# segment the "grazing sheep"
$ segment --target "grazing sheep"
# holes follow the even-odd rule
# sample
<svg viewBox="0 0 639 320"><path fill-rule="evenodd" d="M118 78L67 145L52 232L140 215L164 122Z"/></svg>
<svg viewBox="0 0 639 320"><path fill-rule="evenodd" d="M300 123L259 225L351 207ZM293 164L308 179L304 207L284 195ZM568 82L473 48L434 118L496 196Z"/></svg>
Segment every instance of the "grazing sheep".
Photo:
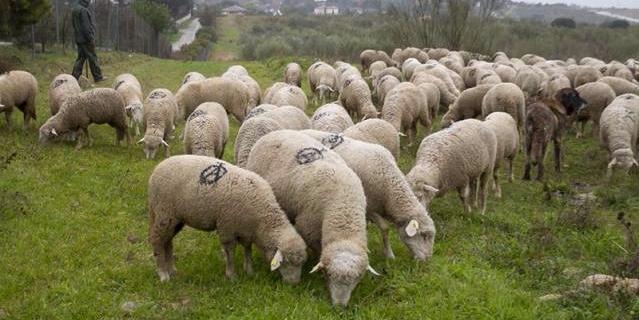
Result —
<svg viewBox="0 0 639 320"><path fill-rule="evenodd" d="M432 120L437 117L439 113L440 101L440 92L438 88L434 84L430 83L423 83L417 86L426 94L429 112L429 117L432 125Z"/></svg>
<svg viewBox="0 0 639 320"><path fill-rule="evenodd" d="M608 84L615 92L616 95L618 96L626 94L632 94L639 95L639 85L636 84L624 79L615 77L611 77L607 76L600 79L598 81Z"/></svg>
<svg viewBox="0 0 639 320"><path fill-rule="evenodd" d="M515 120L519 129L523 131L525 116L525 97L523 92L517 85L509 83L504 83L493 86L485 95L482 102L482 117L486 118L490 113L499 111L509 113Z"/></svg>
<svg viewBox="0 0 639 320"><path fill-rule="evenodd" d="M396 62L391 59L386 52L382 51L377 51L368 49L363 51L360 55L360 60L363 71L368 71L371 64L375 62L380 61L384 62L387 66L395 65Z"/></svg>
<svg viewBox="0 0 639 320"><path fill-rule="evenodd" d="M376 87L374 87L375 94L376 94L379 102L383 102L388 92L389 92L396 86L400 84L400 80L395 77L391 75L387 75L382 78L376 83ZM439 89L438 92L439 94Z"/></svg>
<svg viewBox="0 0 639 320"><path fill-rule="evenodd" d="M458 98L460 91L451 76L452 71L449 70L444 66L437 63L429 63L419 66L414 70L413 77L414 78L419 74L423 73L428 74L437 78L444 82L448 91Z"/></svg>
<svg viewBox="0 0 639 320"><path fill-rule="evenodd" d="M201 81L185 83L177 92L175 97L179 107L179 114L183 115L185 120L201 104L207 102L216 102L220 104L241 123L248 112L250 97L247 86L238 80L219 77L213 77Z"/></svg>
<svg viewBox="0 0 639 320"><path fill-rule="evenodd" d="M408 47L408 48L396 50L391 57L400 67L404 61L410 58L416 58L419 62L423 63L427 62L430 58L428 54L422 50L418 48L412 47Z"/></svg>
<svg viewBox="0 0 639 320"><path fill-rule="evenodd" d="M608 76L620 78L633 82L634 78L634 74L626 65L621 63L617 61L612 61L607 65L600 70L604 76Z"/></svg>
<svg viewBox="0 0 639 320"><path fill-rule="evenodd" d="M633 59L628 59L625 63L625 64L632 73L635 80L639 80L639 63L637 60Z"/></svg>
<svg viewBox="0 0 639 320"><path fill-rule="evenodd" d="M236 70L236 72L226 71L222 76L223 78L227 78L236 80L242 82L246 87L248 91L249 95L249 101L248 108L252 109L256 106L261 102L261 88L258 82L248 75L238 74Z"/></svg>
<svg viewBox="0 0 639 320"><path fill-rule="evenodd" d="M579 61L579 65L585 65L595 67L598 69L604 66L605 66L605 62L599 59L591 57L584 57Z"/></svg>
<svg viewBox="0 0 639 320"><path fill-rule="evenodd" d="M471 212L471 204L475 199L475 192L478 186L479 206L482 214L485 214L486 206L487 186L493 172L495 162L497 143L495 135L491 129L478 120L468 119L454 123L448 128L427 136L421 143L417 152L415 165L407 175L407 179L419 201L426 207L436 195L442 195L453 188L457 190L467 212Z"/></svg>
<svg viewBox="0 0 639 320"><path fill-rule="evenodd" d="M311 119L311 128L315 130L326 131L324 132L340 133L354 125L354 124L347 111L342 106L332 103L320 107L316 110Z"/></svg>
<svg viewBox="0 0 639 320"><path fill-rule="evenodd" d="M377 118L378 112L373 104L370 88L369 88L367 83L361 78L347 79L340 92L338 99L341 104L349 113L353 119L365 120L371 118Z"/></svg>
<svg viewBox="0 0 639 320"><path fill-rule="evenodd" d="M287 64L284 71L284 82L288 84L298 86L296 87L301 87L302 75L302 69L300 65L296 63L292 62L292 63Z"/></svg>
<svg viewBox="0 0 639 320"><path fill-rule="evenodd" d="M370 267L368 263L366 228L366 200L361 182L357 176L337 153L329 150L320 143L302 133L289 130L280 130L266 135L258 140L250 152L247 168L263 177L272 187L277 200L293 222L296 229L311 249L320 254L319 262L311 272L324 270L333 305L347 305L352 291Z"/></svg>
<svg viewBox="0 0 639 320"><path fill-rule="evenodd" d="M309 83L309 87L316 98L323 102L325 98L330 98L331 94L337 90L337 79L336 70L331 66L321 61L315 63L308 68L307 75Z"/></svg>
<svg viewBox="0 0 639 320"><path fill-rule="evenodd" d="M498 63L493 64L493 70L497 73L500 78L502 82L510 83L514 83L516 76L517 72L512 66Z"/></svg>
<svg viewBox="0 0 639 320"><path fill-rule="evenodd" d="M143 118L143 102L142 104L143 97L142 88L137 78L131 74L126 73L117 76L113 84L113 89L122 95L125 102L125 112L129 119L129 128L134 128L136 136L140 135L140 127L144 125Z"/></svg>
<svg viewBox="0 0 639 320"><path fill-rule="evenodd" d="M382 235L384 256L391 259L395 257L389 239L389 228L386 221L390 221L397 228L397 232L416 260L423 261L431 257L435 234L435 226L427 211L419 202L412 191L404 175L397 165L392 155L384 147L344 137L340 134L329 133L310 130L301 131L321 142L326 147L338 153L346 163L358 176L362 182L367 201L367 218L379 227Z"/></svg>
<svg viewBox="0 0 639 320"><path fill-rule="evenodd" d="M356 68L349 64L343 64L339 65L336 70L337 88L341 92L345 82L348 80L362 78L360 71Z"/></svg>
<svg viewBox="0 0 639 320"><path fill-rule="evenodd" d="M525 66L518 70L514 80L514 84L515 84L522 90L525 95L525 100L528 101L537 97L542 85L543 79L533 68L529 66Z"/></svg>
<svg viewBox="0 0 639 320"><path fill-rule="evenodd" d="M59 110L64 101L69 97L77 94L83 92L74 76L67 74L60 74L54 78L49 87L48 98L49 96L49 104L51 115L55 115Z"/></svg>
<svg viewBox="0 0 639 320"><path fill-rule="evenodd" d="M628 172L632 166L639 166L636 159L637 149L637 136L639 133L639 96L632 94L625 94L618 97L607 107L603 111L600 121L600 138L601 144L608 150L610 163L608 164L607 177L611 177L614 169L619 169Z"/></svg>
<svg viewBox="0 0 639 320"><path fill-rule="evenodd" d="M402 73L398 68L394 67L387 67L382 70L378 73L377 73L376 77L372 79L372 82L373 86L376 86L380 80L384 77L388 75L390 75L400 80L402 79Z"/></svg>
<svg viewBox="0 0 639 320"><path fill-rule="evenodd" d="M205 76L198 72L188 72L184 77L181 83L181 85L183 85L190 82L205 80L206 78Z"/></svg>
<svg viewBox="0 0 639 320"><path fill-rule="evenodd" d="M307 115L303 111L296 107L290 106L282 106L275 109L259 114L258 117L266 117L275 120L283 129L297 130L311 129L311 122Z"/></svg>
<svg viewBox="0 0 639 320"><path fill-rule="evenodd" d="M186 154L200 155L214 157L221 159L224 154L224 150L229 134L229 123L226 111L219 103L209 102L201 105L191 114L186 122L184 133L184 149Z"/></svg>
<svg viewBox="0 0 639 320"><path fill-rule="evenodd" d="M395 159L399 159L400 149L400 143L399 134L391 124L386 121L379 119L368 119L348 128L343 132L344 136L350 138L370 143L381 145L391 152Z"/></svg>
<svg viewBox="0 0 639 320"><path fill-rule="evenodd" d="M234 147L234 157L236 165L242 168L246 167L249 154L256 141L266 134L274 131L284 129L276 121L270 118L256 116L246 120L240 127L236 136Z"/></svg>
<svg viewBox="0 0 639 320"><path fill-rule="evenodd" d="M464 67L463 62L463 58L460 63L458 60L453 59L448 56L440 59L439 62L446 67L451 70L458 74L462 71Z"/></svg>
<svg viewBox="0 0 639 320"><path fill-rule="evenodd" d="M568 74L566 75L570 78L574 73L574 79L572 82L574 88L578 87L584 84L597 81L602 78L602 74L597 68L590 66L576 66L568 69Z"/></svg>
<svg viewBox="0 0 639 320"><path fill-rule="evenodd" d="M112 89L108 88L97 88L89 90L67 98L62 105L58 113L47 120L39 129L39 141L43 144L57 137L72 131L77 131L81 129L83 134L79 136L76 149L82 148L85 144L83 140L86 139L91 145L92 141L88 129L89 124L108 124L116 129L116 144L126 137L128 145L130 142L130 137L127 129L124 100L119 93Z"/></svg>
<svg viewBox="0 0 639 320"><path fill-rule="evenodd" d="M578 111L577 120L582 124L580 130L578 127L577 138L581 138L586 124L590 119L593 123L592 128L593 135L598 136L599 132L599 125L602 111L617 97L614 91L610 86L603 82L591 82L593 83L588 83L576 88L581 98L586 101L587 105Z"/></svg>
<svg viewBox="0 0 639 320"><path fill-rule="evenodd" d="M14 106L23 112L23 127L26 131L28 127L31 119L36 120L36 109L35 100L38 89L38 85L37 81L33 75L25 71L11 71L0 76L0 113L5 113L6 122L8 127L12 127L11 116Z"/></svg>
<svg viewBox="0 0 639 320"><path fill-rule="evenodd" d="M395 129L399 132L406 132L409 140L409 146L412 146L417 132L417 121L425 127L427 132L430 132L431 126L427 97L420 88L409 82L405 82L398 85L388 93L384 101L381 118L386 121L392 124Z"/></svg>
<svg viewBox="0 0 639 320"><path fill-rule="evenodd" d="M145 101L145 105L143 117L143 122L145 126L145 133L143 138L137 142L139 144L144 143L144 152L147 159L153 159L158 148L161 144L165 150L165 158L170 156L168 140L175 127L176 114L178 110L177 104L173 95L168 89L154 89L148 96Z"/></svg>
<svg viewBox="0 0 639 320"><path fill-rule="evenodd" d="M501 78L497 73L497 72L492 69L487 69L481 68L476 70L478 71L475 73L476 81L476 85L485 85L487 84L494 85L502 83L502 79Z"/></svg>
<svg viewBox="0 0 639 320"><path fill-rule="evenodd" d="M448 49L444 48L430 48L427 53L430 59L437 60L439 60L447 56L450 52Z"/></svg>
<svg viewBox="0 0 639 320"><path fill-rule="evenodd" d="M545 62L547 60L546 59L540 56L533 54L527 54L523 56L522 55L521 59L525 64L530 65L534 65L541 62Z"/></svg>
<svg viewBox="0 0 639 320"><path fill-rule="evenodd" d="M441 128L447 128L454 122L467 119L478 118L482 116L482 104L484 97L493 86L494 85L481 85L463 91L457 100L451 105L450 105L448 110L443 116L441 120Z"/></svg>
<svg viewBox="0 0 639 320"><path fill-rule="evenodd" d="M172 242L176 234L185 226L205 231L217 231L223 249L226 277L234 278L233 250L238 242L244 247L244 271L248 274L252 274L252 244L256 245L270 263L271 271L279 269L284 281L290 283L299 283L301 276L301 269L307 258L306 246L302 238L288 220L278 203L269 184L256 174L220 160L205 156L189 155L179 155L162 161L153 171L149 179L148 199L149 217L149 238L157 266L157 272L161 281L167 281L176 273Z"/></svg>
<svg viewBox="0 0 639 320"><path fill-rule="evenodd" d="M454 103L458 96L449 90L445 83L440 79L436 77L426 73L418 73L413 75L413 77L410 82L411 82L418 86L424 83L429 83L434 85L438 88L440 93L441 103L445 105L450 105Z"/></svg>
<svg viewBox="0 0 639 320"><path fill-rule="evenodd" d="M261 114L266 112L272 110L279 108L280 107L270 104L262 104L252 109L251 110L247 115L245 119L246 120L247 120L252 117L254 117Z"/></svg>
<svg viewBox="0 0 639 320"><path fill-rule="evenodd" d="M240 65L232 65L234 66L230 66L227 70L227 72L237 74L235 75L244 76L249 76L249 74L246 68Z"/></svg>
<svg viewBox="0 0 639 320"><path fill-rule="evenodd" d="M370 66L368 70L369 77L366 79L370 79L372 80L377 79L377 75L383 70L388 67L385 62L381 61L374 61ZM375 86L375 83L373 83L373 86Z"/></svg>
<svg viewBox="0 0 639 320"><path fill-rule="evenodd" d="M403 64L402 65L402 72L404 79L411 79L414 72L417 67L421 65L421 64L417 59L413 58L408 58L410 59L405 60Z"/></svg>
<svg viewBox="0 0 639 320"><path fill-rule="evenodd" d="M554 97L557 92L562 89L567 88L571 88L571 83L568 77L563 74L556 74L552 76L546 81L542 85L543 97L547 99Z"/></svg>
<svg viewBox="0 0 639 320"><path fill-rule="evenodd" d="M296 107L303 111L305 110L308 102L307 98L305 94L302 89L296 86L284 83L276 83L266 90L263 101L266 104L271 104L279 106L283 106L287 105Z"/></svg>
<svg viewBox="0 0 639 320"><path fill-rule="evenodd" d="M519 143L520 139L516 121L509 114L502 112L494 112L487 116L483 123L495 133L497 144L495 162L493 173L493 184L495 192L497 198L501 198L501 188L499 183L498 172L501 167L502 160L507 163L508 171L508 178L509 182L513 182L513 162L519 148Z"/></svg>

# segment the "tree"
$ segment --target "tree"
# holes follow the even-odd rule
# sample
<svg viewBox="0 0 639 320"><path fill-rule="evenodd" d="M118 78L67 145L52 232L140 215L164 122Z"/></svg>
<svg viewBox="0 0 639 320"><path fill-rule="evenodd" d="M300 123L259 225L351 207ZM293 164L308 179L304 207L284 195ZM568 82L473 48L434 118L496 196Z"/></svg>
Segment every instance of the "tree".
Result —
<svg viewBox="0 0 639 320"><path fill-rule="evenodd" d="M551 26L555 27L572 29L576 28L576 23L573 19L564 17L559 17L561 18L557 18L551 22Z"/></svg>
<svg viewBox="0 0 639 320"><path fill-rule="evenodd" d="M159 53L159 39L160 33L164 32L170 27L171 23L170 15L168 7L164 4L158 3L151 0L135 0L133 4L135 12L149 24L153 30L152 52L157 56Z"/></svg>
<svg viewBox="0 0 639 320"><path fill-rule="evenodd" d="M602 26L609 28L616 29L626 29L630 27L630 23L626 20L620 19L615 19L617 20L608 21L603 23Z"/></svg>
<svg viewBox="0 0 639 320"><path fill-rule="evenodd" d="M25 27L36 23L43 17L51 11L50 0L0 0L0 34L10 36L16 36L21 34Z"/></svg>

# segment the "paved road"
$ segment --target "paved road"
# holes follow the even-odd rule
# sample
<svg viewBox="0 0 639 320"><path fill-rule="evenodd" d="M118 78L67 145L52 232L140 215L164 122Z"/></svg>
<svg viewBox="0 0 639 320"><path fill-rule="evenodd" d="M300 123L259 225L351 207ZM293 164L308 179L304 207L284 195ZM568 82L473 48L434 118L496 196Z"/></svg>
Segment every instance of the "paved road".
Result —
<svg viewBox="0 0 639 320"><path fill-rule="evenodd" d="M179 51L182 46L186 44L189 44L195 40L196 33L201 27L201 25L198 18L191 21L186 28L179 30L180 38L176 42L172 43L172 51L174 52Z"/></svg>

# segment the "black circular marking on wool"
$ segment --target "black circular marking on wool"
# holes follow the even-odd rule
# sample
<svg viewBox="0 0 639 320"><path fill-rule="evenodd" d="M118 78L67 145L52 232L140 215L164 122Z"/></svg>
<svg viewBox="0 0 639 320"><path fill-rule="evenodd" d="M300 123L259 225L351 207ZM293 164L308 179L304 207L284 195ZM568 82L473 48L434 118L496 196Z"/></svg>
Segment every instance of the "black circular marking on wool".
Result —
<svg viewBox="0 0 639 320"><path fill-rule="evenodd" d="M205 114L205 111L201 110L196 110L190 114L188 120L186 121L191 121L193 119Z"/></svg>
<svg viewBox="0 0 639 320"><path fill-rule="evenodd" d="M165 92L159 91L153 91L149 97L151 99L157 99L166 98L167 94Z"/></svg>
<svg viewBox="0 0 639 320"><path fill-rule="evenodd" d="M331 134L321 139L322 144L328 147L330 148L328 149L333 149L338 146L344 142L344 137L340 134Z"/></svg>
<svg viewBox="0 0 639 320"><path fill-rule="evenodd" d="M64 83L68 81L65 79L58 79L56 80L55 81L53 87L56 88L63 84Z"/></svg>
<svg viewBox="0 0 639 320"><path fill-rule="evenodd" d="M221 162L217 162L212 165L204 169L200 174L199 183L203 185L213 185L223 177L229 170L223 165L225 164Z"/></svg>
<svg viewBox="0 0 639 320"><path fill-rule="evenodd" d="M253 108L248 114L246 118L247 119L248 119L255 116L262 114L266 112L266 110L262 108Z"/></svg>
<svg viewBox="0 0 639 320"><path fill-rule="evenodd" d="M327 112L322 112L320 113L315 115L313 119L315 121L316 121L329 115L331 113Z"/></svg>
<svg viewBox="0 0 639 320"><path fill-rule="evenodd" d="M322 150L312 147L307 147L309 148L304 148L298 151L296 155L297 162L300 164L308 164L318 160L323 159L323 157Z"/></svg>

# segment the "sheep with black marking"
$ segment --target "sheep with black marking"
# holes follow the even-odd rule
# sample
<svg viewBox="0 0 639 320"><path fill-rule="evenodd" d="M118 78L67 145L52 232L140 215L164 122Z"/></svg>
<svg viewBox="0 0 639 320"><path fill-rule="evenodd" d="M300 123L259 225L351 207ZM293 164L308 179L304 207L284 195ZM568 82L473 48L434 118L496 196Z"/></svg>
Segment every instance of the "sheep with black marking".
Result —
<svg viewBox="0 0 639 320"><path fill-rule="evenodd" d="M199 81L191 82L187 83L180 88L175 95L176 100L178 104L180 114L183 115L185 120L200 104L207 102L216 102L220 104L241 123L243 122L249 108L250 96L247 86L238 80L220 77L214 77Z"/></svg>
<svg viewBox="0 0 639 320"><path fill-rule="evenodd" d="M311 249L321 255L318 262L311 272L322 270L325 274L333 305L347 305L352 292L368 269L374 271L369 265L366 226L366 200L361 181L338 154L328 149L312 138L296 131L280 130L268 134L258 140L250 152L247 168L263 177L272 187L277 200L293 222L296 229Z"/></svg>
<svg viewBox="0 0 639 320"><path fill-rule="evenodd" d="M140 127L144 126L143 119L143 105L142 101L143 99L142 87L138 80L134 75L127 73L117 76L113 83L113 87L117 92L121 94L125 102L126 107L124 108L129 119L129 127L135 129L135 134L136 136L140 135Z"/></svg>
<svg viewBox="0 0 639 320"><path fill-rule="evenodd" d="M313 130L306 130L302 132L321 142L326 147L338 153L346 163L358 176L362 182L367 201L367 218L379 227L382 235L384 257L391 259L395 257L390 243L388 221L395 226L401 239L409 249L416 260L423 261L429 259L432 255L435 233L435 226L426 209L419 202L412 191L404 175L399 168L390 152L381 146L348 138L340 134L322 132Z"/></svg>
<svg viewBox="0 0 639 320"><path fill-rule="evenodd" d="M297 86L279 82L274 84L269 88L265 92L263 100L263 103L267 104L271 104L279 106L295 106L301 110L305 110L308 102L307 98L305 94L302 89Z"/></svg>
<svg viewBox="0 0 639 320"><path fill-rule="evenodd" d="M59 110L64 101L69 97L77 94L83 91L82 90L77 81L76 78L71 75L67 74L60 74L53 79L49 87L48 95L49 99L49 104L51 115L55 115Z"/></svg>
<svg viewBox="0 0 639 320"><path fill-rule="evenodd" d="M340 105L332 103L321 106L317 109L311 118L311 128L315 130L336 133L340 133L354 125L353 121L346 110Z"/></svg>
<svg viewBox="0 0 639 320"><path fill-rule="evenodd" d="M632 94L625 94L619 96L607 107L603 111L600 121L600 140L602 145L607 149L610 161L608 165L607 175L610 179L614 170L617 169L628 172L632 166L639 166L639 164L636 159L637 155L637 146L639 130L639 96Z"/></svg>
<svg viewBox="0 0 639 320"><path fill-rule="evenodd" d="M237 167L224 161L205 156L189 155L179 155L162 161L153 171L149 179L148 197L149 219L149 239L157 265L157 272L161 281L168 281L176 272L172 241L176 234L185 226L205 231L217 231L223 251L225 262L225 275L232 279L235 275L233 256L234 248L239 242L244 248L244 271L248 274L252 274L252 245L255 244L270 264L270 271L279 270L284 281L290 283L299 283L301 276L302 267L307 258L307 247L302 238L291 224L277 201L269 184L257 174Z"/></svg>
<svg viewBox="0 0 639 320"><path fill-rule="evenodd" d="M209 102L201 105L190 115L186 122L184 133L184 149L186 154L203 155L222 159L224 154L224 150L229 134L229 123L226 111L219 103Z"/></svg>
<svg viewBox="0 0 639 320"><path fill-rule="evenodd" d="M420 202L426 207L436 195L440 196L451 190L457 190L467 212L471 212L471 203L475 202L475 191L478 190L479 209L483 215L486 209L487 186L493 173L497 148L497 142L494 132L481 121L473 119L468 119L454 123L448 128L427 136L421 143L417 152L415 165L407 175L407 179Z"/></svg>
<svg viewBox="0 0 639 320"><path fill-rule="evenodd" d="M36 120L36 108L35 101L38 90L38 83L34 76L28 72L24 71L11 71L0 76L0 113L5 113L6 122L8 127L12 127L11 118L14 107L23 112L23 127L26 131L28 127L31 119Z"/></svg>
<svg viewBox="0 0 639 320"><path fill-rule="evenodd" d="M399 132L388 122L381 119L367 119L369 120L362 121L346 129L343 133L345 137L351 138L370 143L381 145L391 152L395 159L399 159L400 149L400 143Z"/></svg>
<svg viewBox="0 0 639 320"><path fill-rule="evenodd" d="M361 78L353 78L345 81L339 95L338 99L341 104L349 113L353 119L365 120L371 118L377 118L379 113L373 104L372 99L372 95L367 83Z"/></svg>
<svg viewBox="0 0 639 320"><path fill-rule="evenodd" d="M166 89L154 89L148 96L145 101L146 108L144 108L143 121L145 128L145 133L143 138L137 142L144 145L144 152L147 159L154 159L158 147L163 146L165 151L165 157L170 157L169 145L167 141L175 128L176 114L178 111L177 103L172 93Z"/></svg>
<svg viewBox="0 0 639 320"><path fill-rule="evenodd" d="M248 109L250 110L260 104L261 100L261 88L258 82L249 75L247 74L243 74L237 70L234 72L228 70L222 75L223 78L227 78L237 80L243 83L246 87L248 91L249 95L249 100Z"/></svg>
<svg viewBox="0 0 639 320"><path fill-rule="evenodd" d="M287 64L284 70L284 82L288 84L298 86L296 87L301 87L302 75L302 69L300 65L297 63L294 62Z"/></svg>
<svg viewBox="0 0 639 320"><path fill-rule="evenodd" d="M125 138L127 139L127 144L130 143L130 136L127 129L124 100L118 92L109 88L97 88L91 90L85 91L73 96L67 98L62 105L58 113L47 120L39 129L39 141L43 144L62 135L74 131L82 130L82 134L79 137L76 145L76 149L82 148L85 144L85 138L90 145L92 141L87 127L91 124L108 124L116 130L116 145Z"/></svg>
<svg viewBox="0 0 639 320"><path fill-rule="evenodd" d="M280 107L270 104L262 104L252 109L251 110L247 115L245 119L246 120L253 117L257 116L268 111L273 110L278 108Z"/></svg>
<svg viewBox="0 0 639 320"><path fill-rule="evenodd" d="M183 85L187 83L192 82L204 80L207 78L205 76L198 72L188 72L183 78L181 85Z"/></svg>
<svg viewBox="0 0 639 320"><path fill-rule="evenodd" d="M409 147L413 144L417 131L417 122L426 128L426 132L430 132L431 126L431 122L429 114L429 109L426 95L420 88L409 82L405 82L398 85L389 92L384 101L382 109L381 118L386 121L392 124L395 129L399 132L405 132L409 140Z"/></svg>
<svg viewBox="0 0 639 320"><path fill-rule="evenodd" d="M388 92L390 92L395 86L399 85L401 81L395 77L391 75L386 75L379 80L374 88L374 93L377 97L379 102L383 102Z"/></svg>

